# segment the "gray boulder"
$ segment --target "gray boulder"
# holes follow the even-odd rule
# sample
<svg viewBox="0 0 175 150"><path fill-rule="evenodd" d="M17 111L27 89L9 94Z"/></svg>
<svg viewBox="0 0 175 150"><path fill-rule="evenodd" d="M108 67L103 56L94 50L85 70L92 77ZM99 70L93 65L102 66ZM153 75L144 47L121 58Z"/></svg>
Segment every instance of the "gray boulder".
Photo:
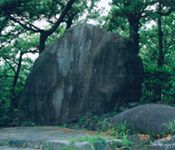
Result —
<svg viewBox="0 0 175 150"><path fill-rule="evenodd" d="M86 142L77 142L73 144L76 150L93 150L92 144L91 146L90 143L89 143L85 141Z"/></svg>
<svg viewBox="0 0 175 150"><path fill-rule="evenodd" d="M46 141L45 141L43 145L42 150L58 150L65 149L71 145L69 141L63 140L48 140Z"/></svg>
<svg viewBox="0 0 175 150"><path fill-rule="evenodd" d="M36 61L29 75L24 89L21 96L19 104L19 118L24 121L33 122L37 124L57 124L74 121L85 115L98 115L111 110L122 103L125 103L139 100L141 92L141 83L143 76L143 66L141 61L137 54L135 54L133 44L127 39L123 38L120 36L112 33L106 32L92 25L86 24L82 24L73 27L70 29L50 47L46 51L42 53Z"/></svg>
<svg viewBox="0 0 175 150"><path fill-rule="evenodd" d="M167 105L159 104L147 104L145 105L141 105L127 110L123 112L118 114L111 119L111 122L114 124L119 124L125 122L129 128L137 132L144 133L149 133L153 135L162 134L168 132L169 132L169 130L167 126L169 123L175 120L175 108Z"/></svg>

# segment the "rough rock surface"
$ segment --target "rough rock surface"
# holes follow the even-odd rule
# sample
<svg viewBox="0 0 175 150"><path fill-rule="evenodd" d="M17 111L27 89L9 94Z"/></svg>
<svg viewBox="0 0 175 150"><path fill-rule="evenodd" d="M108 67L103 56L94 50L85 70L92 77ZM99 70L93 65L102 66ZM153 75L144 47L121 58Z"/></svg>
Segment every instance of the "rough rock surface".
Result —
<svg viewBox="0 0 175 150"><path fill-rule="evenodd" d="M77 150L92 150L93 149L89 143L87 142L78 142L74 144L74 146L76 149Z"/></svg>
<svg viewBox="0 0 175 150"><path fill-rule="evenodd" d="M89 142L88 140L86 141L79 141L79 139L97 138L96 137L97 132L78 130L74 130L65 128L53 127L55 126L50 127L42 126L43 127L37 126L39 127L24 127L8 128L0 129L0 150L59 150L64 149L87 150L94 150L94 143ZM121 141L121 140L114 139L104 136L103 139L105 147L99 150L114 150L122 146ZM101 139L96 139L96 140L100 146L101 143Z"/></svg>
<svg viewBox="0 0 175 150"><path fill-rule="evenodd" d="M22 127L8 128L4 128L0 129L0 146L6 145L14 147L18 147L35 148L40 148L41 144L45 142L46 141L53 141L53 144L55 140L57 140L68 139L76 137L86 136L90 135L89 133L81 130L75 130L64 128L57 127L51 126L49 127L45 126L39 127ZM95 132L91 134L94 135Z"/></svg>
<svg viewBox="0 0 175 150"><path fill-rule="evenodd" d="M118 124L126 121L128 128L129 128L138 132L143 133L149 133L154 135L161 134L168 132L167 124L175 120L175 108L167 105L159 104L145 104L147 105L142 105L132 108L114 116L111 120L112 123L114 124Z"/></svg>
<svg viewBox="0 0 175 150"><path fill-rule="evenodd" d="M10 147L10 146L0 146L0 150L37 150L37 149L32 149L32 148L19 148L19 147L14 148L14 147ZM39 150L39 149L38 150Z"/></svg>
<svg viewBox="0 0 175 150"><path fill-rule="evenodd" d="M143 67L140 59L134 51L134 48L130 41L118 35L104 31L92 25L86 24L81 24L70 29L48 49L39 56L35 63L26 83L25 88L20 99L19 110L19 115L20 119L38 124L57 124L74 121L85 115L98 115L110 111L119 104L138 100L140 95L142 76L143 78Z"/></svg>
<svg viewBox="0 0 175 150"><path fill-rule="evenodd" d="M173 136L169 138L165 138L158 140L154 141L151 145L151 147L150 145L151 150L175 150L175 136Z"/></svg>

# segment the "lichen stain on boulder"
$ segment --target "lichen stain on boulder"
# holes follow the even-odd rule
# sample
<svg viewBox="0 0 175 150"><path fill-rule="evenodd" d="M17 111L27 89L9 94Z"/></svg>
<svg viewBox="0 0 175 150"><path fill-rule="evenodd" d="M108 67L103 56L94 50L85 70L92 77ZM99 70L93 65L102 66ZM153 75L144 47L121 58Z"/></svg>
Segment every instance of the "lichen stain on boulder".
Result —
<svg viewBox="0 0 175 150"><path fill-rule="evenodd" d="M21 120L29 121L38 124L59 124L74 121L85 115L98 115L110 111L115 107L123 103L140 100L139 99L141 92L141 83L143 76L143 68L142 63L138 55L134 51L134 47L130 41L116 34L104 31L92 25L86 24L80 24L69 29L62 37L55 41L53 45L49 47L46 51L42 53L36 61L29 75L24 89L21 96L19 106L19 116Z"/></svg>

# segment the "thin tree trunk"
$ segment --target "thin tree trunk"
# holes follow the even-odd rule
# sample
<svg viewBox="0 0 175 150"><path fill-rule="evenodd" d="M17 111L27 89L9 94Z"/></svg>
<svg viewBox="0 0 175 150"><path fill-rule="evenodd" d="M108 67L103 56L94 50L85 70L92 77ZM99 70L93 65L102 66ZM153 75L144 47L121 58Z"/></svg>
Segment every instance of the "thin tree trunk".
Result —
<svg viewBox="0 0 175 150"><path fill-rule="evenodd" d="M71 19L69 19L66 23L66 30L67 30L72 26L72 22L73 18Z"/></svg>
<svg viewBox="0 0 175 150"><path fill-rule="evenodd" d="M22 59L23 54L24 53L20 52L19 61L18 59L18 64L15 75L13 79L12 87L11 92L11 96L12 94L11 99L11 104L12 108L17 108L18 106L18 102L16 96L16 92L15 94L18 79L19 77L20 69L21 71Z"/></svg>
<svg viewBox="0 0 175 150"><path fill-rule="evenodd" d="M141 19L137 18L133 17L135 16L130 16L129 18L128 16L129 28L129 37L133 43L135 47L135 53L137 53L138 55L139 51L139 43L140 39L139 28L139 20Z"/></svg>
<svg viewBox="0 0 175 150"><path fill-rule="evenodd" d="M162 14L161 16L162 7L161 0L159 1L158 10L158 22L157 20L158 28L158 49L159 53L157 62L157 66L160 68L163 67L164 61L163 43L163 38L162 23ZM162 99L162 74L161 72L158 72L157 79L159 80L157 84L156 93L158 101L161 101Z"/></svg>
<svg viewBox="0 0 175 150"><path fill-rule="evenodd" d="M60 15L60 16L53 26L49 29L44 31L45 30L40 31L40 35L39 46L39 54L41 54L45 49L45 44L48 37L54 33L63 21L68 12L71 8L73 4L75 1L76 0L69 0L66 6L65 7L65 8Z"/></svg>
<svg viewBox="0 0 175 150"><path fill-rule="evenodd" d="M164 63L164 59L163 44L163 38L162 23L162 18L161 13L162 7L160 1L159 3L159 7L158 10L159 8L158 12L159 10L158 21L158 46L159 54L157 62L158 67L162 67Z"/></svg>
<svg viewBox="0 0 175 150"><path fill-rule="evenodd" d="M49 35L47 35L45 31L44 31L40 33L39 44L39 49L38 47L39 51L39 55L40 54L45 50L45 44L47 39Z"/></svg>

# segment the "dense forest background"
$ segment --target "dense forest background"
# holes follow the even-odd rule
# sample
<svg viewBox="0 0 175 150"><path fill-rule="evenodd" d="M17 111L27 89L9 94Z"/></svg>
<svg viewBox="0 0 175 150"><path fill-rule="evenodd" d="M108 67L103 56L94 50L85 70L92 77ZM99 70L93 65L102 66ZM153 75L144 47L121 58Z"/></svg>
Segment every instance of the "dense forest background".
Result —
<svg viewBox="0 0 175 150"><path fill-rule="evenodd" d="M59 37L68 29L72 26L84 22L90 22L108 31L117 33L132 40L135 46L135 52L141 56L144 65L145 75L144 81L142 85L142 96L139 103L162 103L175 104L175 0L114 0L110 1L110 9L108 12L104 12L104 8L99 7L100 0L18 0L1 0L0 3L0 126L14 126L18 124L17 111L18 113L18 101L28 75L36 57L44 51L55 39Z"/></svg>

